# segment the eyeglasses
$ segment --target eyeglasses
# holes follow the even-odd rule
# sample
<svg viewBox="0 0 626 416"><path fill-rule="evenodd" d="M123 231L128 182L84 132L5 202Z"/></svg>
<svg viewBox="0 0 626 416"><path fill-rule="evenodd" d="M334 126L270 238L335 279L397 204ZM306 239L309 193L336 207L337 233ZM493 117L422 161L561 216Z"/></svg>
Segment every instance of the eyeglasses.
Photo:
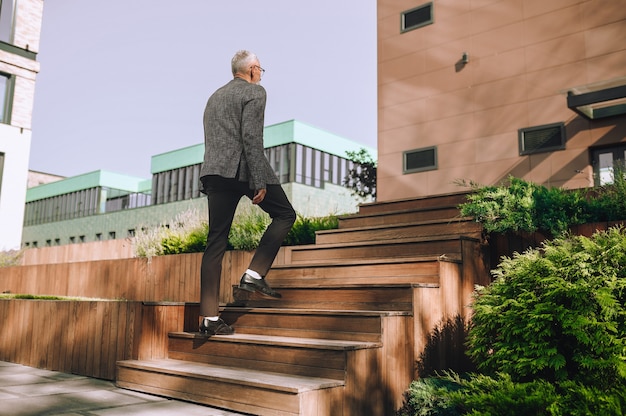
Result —
<svg viewBox="0 0 626 416"><path fill-rule="evenodd" d="M264 75L265 71L266 70L261 67L257 65L254 65L253 68L258 68L261 74L261 76Z"/></svg>

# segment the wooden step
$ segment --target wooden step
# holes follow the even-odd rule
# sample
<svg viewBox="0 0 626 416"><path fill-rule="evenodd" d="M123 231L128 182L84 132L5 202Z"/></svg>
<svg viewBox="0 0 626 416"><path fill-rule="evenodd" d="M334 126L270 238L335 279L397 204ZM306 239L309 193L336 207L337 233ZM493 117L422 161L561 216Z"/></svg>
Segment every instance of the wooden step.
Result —
<svg viewBox="0 0 626 416"><path fill-rule="evenodd" d="M456 207L461 204L467 202L467 198L468 192L458 192L424 197L420 197L387 201L382 202L378 201L360 205L359 210L359 214L367 215L381 213L387 213L392 211L411 210L417 209L422 210L430 208L438 208L451 206Z"/></svg>
<svg viewBox="0 0 626 416"><path fill-rule="evenodd" d="M289 286L342 286L376 284L418 283L430 283L437 282L441 261L453 261L460 262L461 254L456 255L438 256L417 256L396 258L348 259L291 264L274 265L267 275L268 282L272 285Z"/></svg>
<svg viewBox="0 0 626 416"><path fill-rule="evenodd" d="M122 388L229 409L261 416L332 415L343 415L343 400L344 380L301 376L255 370L247 368L234 368L226 366L168 359L162 360L138 360L118 361L117 366L117 385Z"/></svg>
<svg viewBox="0 0 626 416"><path fill-rule="evenodd" d="M245 307L227 307L222 311L221 316L226 322L233 326L238 334L250 334L340 340L376 342L380 342L385 319L390 316L411 316L410 311L379 311L357 310L314 310L302 308L297 309L275 308L267 307L263 308Z"/></svg>
<svg viewBox="0 0 626 416"><path fill-rule="evenodd" d="M406 257L425 256L457 255L461 254L461 236L457 235L439 235L441 236L410 238L399 238L392 240L361 241L350 243L293 246L285 248L285 264L299 265L324 262L342 262L347 260L364 259L389 259Z"/></svg>
<svg viewBox="0 0 626 416"><path fill-rule="evenodd" d="M381 342L350 341L331 339L307 338L237 333L226 336L208 336L198 333L174 332L169 334L169 358L202 363L304 376L330 378L343 380L346 372L346 354L361 350L381 347Z"/></svg>
<svg viewBox="0 0 626 416"><path fill-rule="evenodd" d="M432 208L415 208L384 212L361 213L341 216L338 217L338 225L339 229L346 228L355 228L382 225L387 225L445 219L449 218L460 217L460 213L458 207L453 204L448 206L444 206Z"/></svg>
<svg viewBox="0 0 626 416"><path fill-rule="evenodd" d="M332 230L324 230L316 232L316 244L333 244L372 241L393 240L401 238L429 237L443 235L462 235L477 238L481 237L482 225L469 218L453 218L431 220L412 223L403 223L387 225L375 225L364 228L363 227L353 228L343 228Z"/></svg>
<svg viewBox="0 0 626 416"><path fill-rule="evenodd" d="M413 312L413 287L438 288L438 277L434 276L432 280L436 279L437 283L414 283L370 285L319 286L315 287L307 286L285 286L271 285L282 294L282 298L278 299L269 298L257 293L252 293L233 287L235 302L234 306L244 306L252 308L293 308L299 311L305 309L316 311L324 310L333 311L377 311Z"/></svg>

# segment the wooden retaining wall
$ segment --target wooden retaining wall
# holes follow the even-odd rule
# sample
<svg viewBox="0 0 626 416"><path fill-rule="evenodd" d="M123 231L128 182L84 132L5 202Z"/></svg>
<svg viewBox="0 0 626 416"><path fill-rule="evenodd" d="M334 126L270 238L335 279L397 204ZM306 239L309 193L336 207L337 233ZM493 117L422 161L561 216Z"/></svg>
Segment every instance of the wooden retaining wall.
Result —
<svg viewBox="0 0 626 416"><path fill-rule="evenodd" d="M110 380L114 380L117 360L163 358L167 356L167 333L177 331L198 321L198 305L145 303L134 301L72 301L0 299L0 316L2 320L0 327L0 360L45 369Z"/></svg>
<svg viewBox="0 0 626 416"><path fill-rule="evenodd" d="M150 260L139 258L134 258L66 263L40 264L0 268L0 292L4 293L85 297L114 300L189 302L199 302L200 278L199 273L202 253L157 256ZM224 257L220 301L224 303L232 302L232 285L237 283L248 265L253 253L245 251L227 251Z"/></svg>
<svg viewBox="0 0 626 416"><path fill-rule="evenodd" d="M21 265L28 265L60 263L103 260L130 258L134 257L133 244L131 239L117 239L110 240L55 246L25 249L22 254Z"/></svg>

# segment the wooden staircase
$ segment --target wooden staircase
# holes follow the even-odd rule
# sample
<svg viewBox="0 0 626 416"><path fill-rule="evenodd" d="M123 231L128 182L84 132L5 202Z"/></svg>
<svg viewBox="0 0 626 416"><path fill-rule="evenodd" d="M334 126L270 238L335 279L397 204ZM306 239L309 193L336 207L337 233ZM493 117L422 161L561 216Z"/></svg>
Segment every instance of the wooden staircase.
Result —
<svg viewBox="0 0 626 416"><path fill-rule="evenodd" d="M465 201L465 194L452 194L435 197L362 205L358 214L340 217L339 229L319 232L314 245L286 248L284 264L274 266L267 277L269 283L283 294L281 300L270 299L233 288L235 303L223 306L222 317L237 330L234 335L205 337L190 328L169 334L168 357L160 360L131 360L118 362L117 386L256 415L359 415L391 415L401 406L404 392L415 377L415 364L433 328L444 320L458 315L467 316L474 284L487 284L489 277L481 259L481 226L468 218L460 218L457 205Z"/></svg>

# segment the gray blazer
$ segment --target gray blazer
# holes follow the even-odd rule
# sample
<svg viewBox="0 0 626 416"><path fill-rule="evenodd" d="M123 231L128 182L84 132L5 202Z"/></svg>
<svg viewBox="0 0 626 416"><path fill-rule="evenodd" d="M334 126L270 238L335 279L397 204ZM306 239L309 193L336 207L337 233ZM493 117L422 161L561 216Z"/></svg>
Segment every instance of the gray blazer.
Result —
<svg viewBox="0 0 626 416"><path fill-rule="evenodd" d="M280 183L274 171L265 156L263 140L264 114L266 102L266 91L261 85L251 83L239 78L235 78L214 92L208 100L204 113L205 150L203 163L201 167L200 177L208 175L217 175L227 178L236 178L241 181L248 181L251 189L265 189L267 184L276 184Z"/></svg>

